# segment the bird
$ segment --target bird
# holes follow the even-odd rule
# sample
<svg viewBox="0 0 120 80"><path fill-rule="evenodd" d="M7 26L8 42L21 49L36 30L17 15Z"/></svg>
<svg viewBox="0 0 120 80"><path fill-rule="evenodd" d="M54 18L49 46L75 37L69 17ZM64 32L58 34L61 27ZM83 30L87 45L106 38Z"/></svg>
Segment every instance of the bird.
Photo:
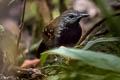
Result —
<svg viewBox="0 0 120 80"><path fill-rule="evenodd" d="M82 31L81 27L79 23L82 18L90 16L87 13L78 11L76 10L68 10L64 12L63 12L61 16L60 16L55 19L43 29L42 36L42 40L43 40L38 49L37 57L40 56L40 53L46 50L61 46L64 46L69 47L73 46L78 42L81 37L82 33Z"/></svg>

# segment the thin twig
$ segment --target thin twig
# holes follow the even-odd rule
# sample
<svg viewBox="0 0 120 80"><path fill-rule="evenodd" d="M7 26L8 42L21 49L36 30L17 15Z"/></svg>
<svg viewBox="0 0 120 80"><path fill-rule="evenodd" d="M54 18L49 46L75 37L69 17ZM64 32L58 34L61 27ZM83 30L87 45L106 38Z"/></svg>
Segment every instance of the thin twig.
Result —
<svg viewBox="0 0 120 80"><path fill-rule="evenodd" d="M84 34L82 38L78 41L77 45L80 45L91 32L96 28L100 26L100 24L101 24L107 19L103 19L101 20L91 28L88 30L86 34Z"/></svg>
<svg viewBox="0 0 120 80"><path fill-rule="evenodd" d="M22 30L24 26L24 20L25 10L26 4L26 0L24 0L24 5L22 15L21 20L20 29L19 36L17 42L17 48L19 48L19 45L21 37Z"/></svg>
<svg viewBox="0 0 120 80"><path fill-rule="evenodd" d="M25 10L26 4L26 0L24 0L23 4L24 2L23 9L23 10L21 18L21 23L19 27L20 27L20 30L17 42L17 52L19 49L19 45L21 38L22 31L24 26L24 20ZM25 58L23 52L22 54L23 58Z"/></svg>

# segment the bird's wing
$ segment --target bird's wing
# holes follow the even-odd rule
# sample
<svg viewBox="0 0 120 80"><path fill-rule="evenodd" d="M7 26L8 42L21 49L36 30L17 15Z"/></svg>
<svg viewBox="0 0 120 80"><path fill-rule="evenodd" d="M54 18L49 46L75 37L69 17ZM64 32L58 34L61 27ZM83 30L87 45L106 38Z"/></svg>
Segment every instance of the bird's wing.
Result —
<svg viewBox="0 0 120 80"><path fill-rule="evenodd" d="M54 35L55 31L56 27L57 29L58 21L59 17L58 17L52 21L49 25L47 25L43 31L43 38L47 40L51 39Z"/></svg>

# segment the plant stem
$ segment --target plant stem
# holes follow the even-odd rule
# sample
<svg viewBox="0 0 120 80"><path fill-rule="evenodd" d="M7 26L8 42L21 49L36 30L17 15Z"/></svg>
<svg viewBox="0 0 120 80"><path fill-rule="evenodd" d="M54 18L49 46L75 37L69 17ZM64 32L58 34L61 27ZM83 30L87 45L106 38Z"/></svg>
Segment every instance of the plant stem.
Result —
<svg viewBox="0 0 120 80"><path fill-rule="evenodd" d="M21 40L21 35L24 25L24 20L25 10L26 4L26 0L24 0L23 4L24 3L23 7L24 5L22 14L21 19L20 29L19 36L17 42L17 48L19 48L20 38Z"/></svg>

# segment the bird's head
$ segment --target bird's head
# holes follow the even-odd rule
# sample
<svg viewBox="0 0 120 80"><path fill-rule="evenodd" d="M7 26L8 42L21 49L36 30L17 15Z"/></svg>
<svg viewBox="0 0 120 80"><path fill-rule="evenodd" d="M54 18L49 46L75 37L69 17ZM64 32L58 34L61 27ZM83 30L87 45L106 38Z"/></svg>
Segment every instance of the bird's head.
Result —
<svg viewBox="0 0 120 80"><path fill-rule="evenodd" d="M80 21L80 19L84 17L88 17L89 15L86 13L80 12L76 10L67 10L69 11L65 11L61 16L61 18L62 22L71 24L72 23L77 22L75 21Z"/></svg>

